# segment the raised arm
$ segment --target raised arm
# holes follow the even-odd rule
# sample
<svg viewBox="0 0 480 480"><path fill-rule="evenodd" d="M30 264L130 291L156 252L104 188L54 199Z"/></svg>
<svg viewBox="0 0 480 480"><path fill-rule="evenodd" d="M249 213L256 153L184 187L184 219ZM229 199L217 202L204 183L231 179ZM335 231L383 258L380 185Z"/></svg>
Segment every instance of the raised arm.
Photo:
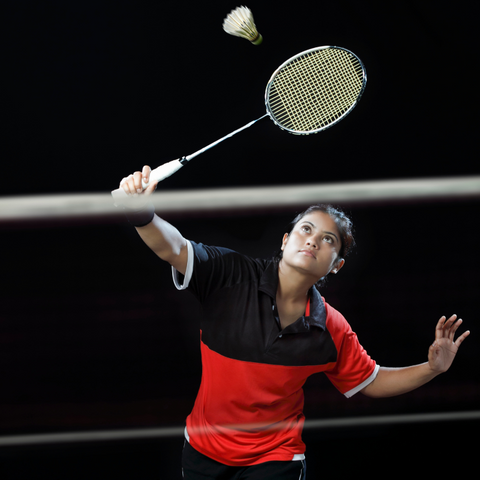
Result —
<svg viewBox="0 0 480 480"><path fill-rule="evenodd" d="M447 320L444 316L438 321L435 332L435 342L430 346L428 354L428 361L423 364L401 368L389 368L381 367L375 380L361 391L366 395L372 397L386 397L399 395L415 389L425 384L441 373L446 372L450 367L461 344L469 334L469 330L465 332L455 340L455 334L458 328L462 323L461 319L457 320L457 316L453 315Z"/></svg>
<svg viewBox="0 0 480 480"><path fill-rule="evenodd" d="M125 204L126 213L142 239L151 250L163 260L169 263L177 270L184 275L187 263L187 241L176 228L153 213L153 207L150 205L149 196L156 190L157 182L153 182L142 192L142 177L146 183L148 183L151 170L149 166L144 166L142 172L138 171L124 178L120 183L120 187L124 189L128 196L128 200Z"/></svg>

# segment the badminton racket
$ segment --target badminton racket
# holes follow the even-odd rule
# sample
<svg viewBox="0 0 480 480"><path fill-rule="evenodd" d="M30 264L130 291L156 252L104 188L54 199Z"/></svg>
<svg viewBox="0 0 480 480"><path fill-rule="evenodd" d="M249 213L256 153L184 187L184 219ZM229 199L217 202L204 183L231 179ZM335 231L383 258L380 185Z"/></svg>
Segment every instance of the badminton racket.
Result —
<svg viewBox="0 0 480 480"><path fill-rule="evenodd" d="M150 181L161 181L173 174L195 157L223 141L248 128L263 118L269 117L280 128L292 134L305 135L318 133L336 124L348 115L359 101L365 88L367 77L364 65L356 55L344 48L333 46L323 46L304 51L292 57L285 62L274 72L266 86L265 95L266 114L201 149L194 153L166 163L151 171ZM127 194L120 188L112 192L114 199L119 200ZM142 181L142 185L144 189L149 185Z"/></svg>

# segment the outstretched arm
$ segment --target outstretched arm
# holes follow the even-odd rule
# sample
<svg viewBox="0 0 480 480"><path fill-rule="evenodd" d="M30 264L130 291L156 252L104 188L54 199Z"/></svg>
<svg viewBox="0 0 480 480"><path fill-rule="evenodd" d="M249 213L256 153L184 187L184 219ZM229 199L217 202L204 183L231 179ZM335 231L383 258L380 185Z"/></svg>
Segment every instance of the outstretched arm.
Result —
<svg viewBox="0 0 480 480"><path fill-rule="evenodd" d="M450 367L461 344L470 333L468 330L460 336L455 341L454 337L457 330L462 323L461 319L457 320L457 316L453 315L447 321L445 316L441 317L436 326L434 343L430 346L428 354L428 361L423 364L401 368L389 368L381 367L375 380L361 391L366 395L372 397L386 397L399 395L415 389L425 384L441 373L446 372Z"/></svg>
<svg viewBox="0 0 480 480"><path fill-rule="evenodd" d="M185 273L187 262L187 241L174 226L154 214L152 219L147 224L135 227L140 236L149 248L163 260L169 263L181 273ZM129 201L125 205L126 208L141 210L145 205L149 203L148 197L155 191L157 182L153 182L142 192L142 177L146 183L148 183L151 170L149 166L144 166L141 173L138 171L121 180L120 187L123 188L129 197Z"/></svg>

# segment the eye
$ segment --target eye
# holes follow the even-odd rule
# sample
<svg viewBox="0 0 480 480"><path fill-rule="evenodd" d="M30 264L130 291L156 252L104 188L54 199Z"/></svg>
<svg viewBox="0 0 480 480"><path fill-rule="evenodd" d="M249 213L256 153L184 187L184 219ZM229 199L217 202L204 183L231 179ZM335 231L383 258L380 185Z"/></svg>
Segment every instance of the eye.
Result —
<svg viewBox="0 0 480 480"><path fill-rule="evenodd" d="M310 226L306 225L303 225L301 228L301 230L307 233L310 233L311 229Z"/></svg>
<svg viewBox="0 0 480 480"><path fill-rule="evenodd" d="M334 241L332 237L330 236L325 236L323 240L327 243L332 244L334 243Z"/></svg>

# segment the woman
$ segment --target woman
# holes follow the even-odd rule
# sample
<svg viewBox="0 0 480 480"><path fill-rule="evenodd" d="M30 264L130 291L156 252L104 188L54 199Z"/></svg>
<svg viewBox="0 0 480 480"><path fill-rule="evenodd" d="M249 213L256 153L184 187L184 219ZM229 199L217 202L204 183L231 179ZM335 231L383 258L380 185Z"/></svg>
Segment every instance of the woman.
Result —
<svg viewBox="0 0 480 480"><path fill-rule="evenodd" d="M123 179L120 185L132 199L132 205L126 205L126 215L146 244L162 259L173 267L174 281L177 288L190 290L202 304L204 313L201 326L202 381L193 409L186 422L183 470L185 479L305 479L305 446L301 438L303 423L303 385L308 376L323 371L339 391L348 397L359 392L372 397L384 397L402 394L421 386L449 368L461 343L469 335L468 330L454 342L455 333L462 322L454 315L447 320L444 316L437 323L434 342L429 350L427 362L415 366L393 369L378 366L368 355L343 316L325 302L314 286L328 275L338 273L345 263L345 257L353 243L350 220L340 211L328 206L313 206L297 217L290 232L283 236L279 257L271 260L254 259L225 248L207 246L187 240L171 225L155 215L147 197L157 188L154 183L142 192L141 180L149 181L150 167Z"/></svg>

